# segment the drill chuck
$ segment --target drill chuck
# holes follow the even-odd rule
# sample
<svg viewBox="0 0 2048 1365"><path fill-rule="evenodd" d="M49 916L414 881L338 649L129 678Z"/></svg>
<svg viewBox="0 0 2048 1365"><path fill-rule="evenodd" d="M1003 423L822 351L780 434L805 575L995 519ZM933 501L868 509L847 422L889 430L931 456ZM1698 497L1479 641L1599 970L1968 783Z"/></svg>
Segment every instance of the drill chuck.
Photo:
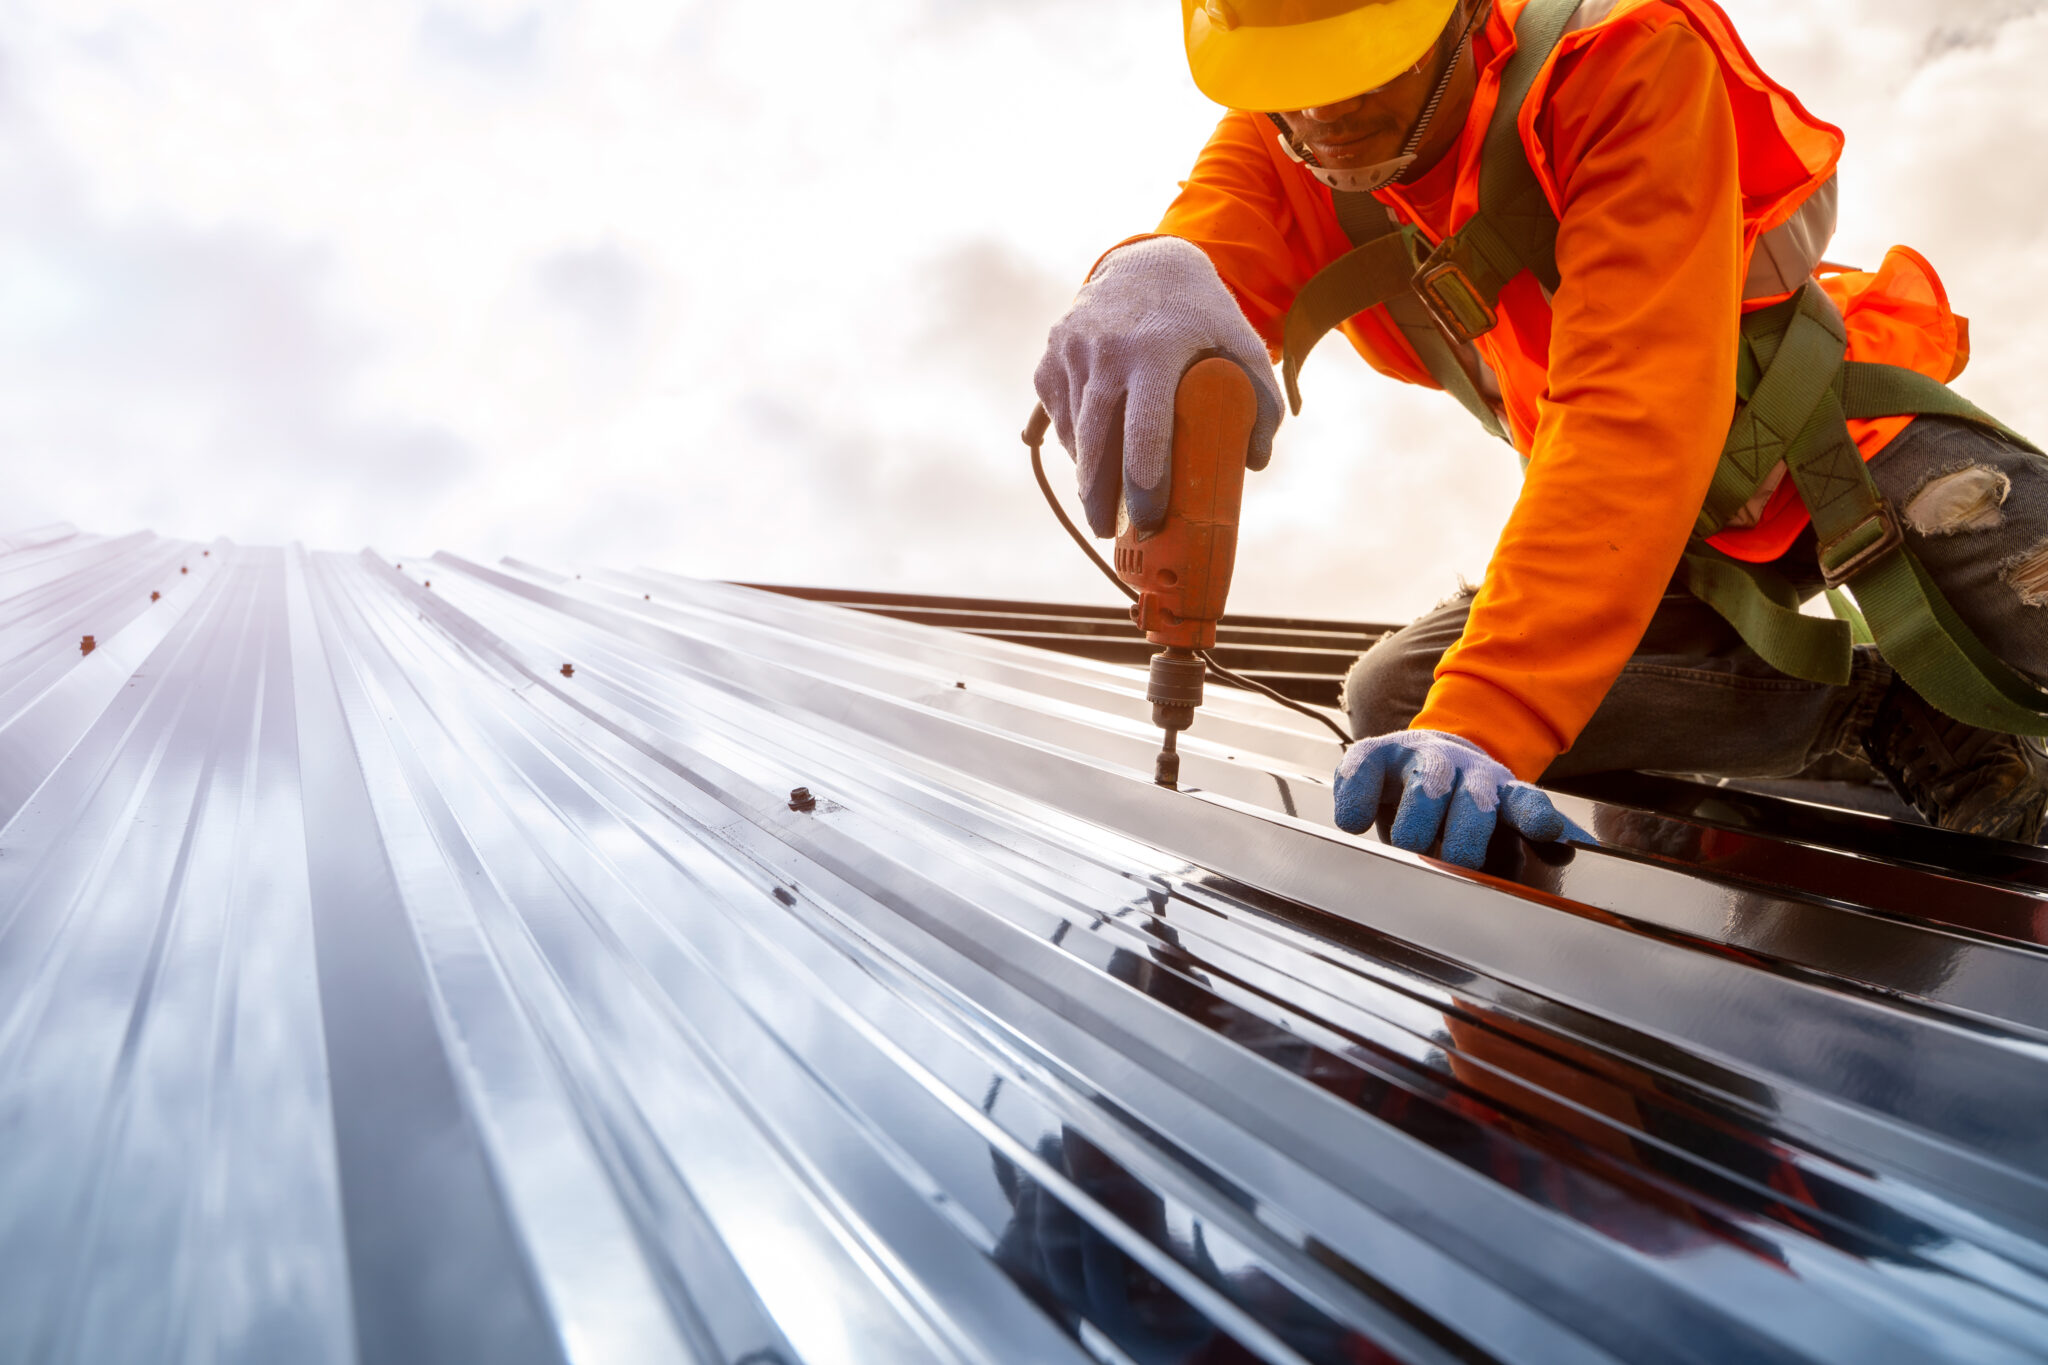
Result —
<svg viewBox="0 0 2048 1365"><path fill-rule="evenodd" d="M1147 700L1152 704L1154 723L1167 731L1182 731L1192 724L1195 709L1202 704L1206 666L1202 659L1190 651L1169 648L1153 656L1148 679Z"/></svg>

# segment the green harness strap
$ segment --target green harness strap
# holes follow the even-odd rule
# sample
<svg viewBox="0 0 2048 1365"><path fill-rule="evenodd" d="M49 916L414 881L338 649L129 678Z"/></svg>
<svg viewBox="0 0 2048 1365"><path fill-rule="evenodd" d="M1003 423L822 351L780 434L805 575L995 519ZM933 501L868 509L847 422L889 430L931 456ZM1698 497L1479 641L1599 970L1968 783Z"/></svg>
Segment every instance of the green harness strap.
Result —
<svg viewBox="0 0 2048 1365"><path fill-rule="evenodd" d="M1339 219L1354 248L1311 278L1298 293L1284 323L1282 373L1292 411L1301 411L1298 373L1309 352L1330 331L1352 317L1382 304L1433 378L1499 440L1510 440L1498 416L1479 393L1456 350L1496 325L1495 301L1505 283L1526 268L1554 289L1557 221L1518 142L1517 113L1579 6L1579 0L1530 0L1516 24L1517 49L1503 73L1500 97L1483 146L1479 209L1460 231L1430 252L1425 238L1411 225L1398 225L1371 194L1332 192Z"/></svg>
<svg viewBox="0 0 2048 1365"><path fill-rule="evenodd" d="M1553 293L1561 282L1554 255L1560 224L1529 161L1519 133L1519 116L1551 54L1569 30L1583 0L1531 0L1516 21L1516 50L1502 74L1497 103L1482 147L1477 211L1457 233L1445 239L1424 264L1416 283L1457 340L1469 342L1497 325L1496 305L1502 289L1525 269Z"/></svg>
<svg viewBox="0 0 2048 1365"><path fill-rule="evenodd" d="M1835 387L1844 416L1939 415L1966 420L1995 431L2016 444L2032 450L2032 443L1942 384L1910 369L1842 360L1846 337L1834 305L1817 285L1810 284L1785 301L1742 317L1736 396L1741 403L1694 531L1702 539L1720 532L1753 497L1790 450L1815 408L1821 387Z"/></svg>
<svg viewBox="0 0 2048 1365"><path fill-rule="evenodd" d="M1283 323L1282 375L1292 412L1301 412L1298 372L1308 354L1323 336L1351 317L1402 295L1411 295L1414 274L1420 262L1423 239L1413 226L1397 226L1388 218L1383 233L1355 240L1355 247L1326 266L1301 287ZM1341 203L1352 196L1333 195Z"/></svg>
<svg viewBox="0 0 2048 1365"><path fill-rule="evenodd" d="M1367 193L1332 192L1339 220L1355 249L1334 265L1358 257L1361 270L1386 270L1395 259L1391 246L1376 246L1398 240L1402 243L1397 269L1403 271L1398 289L1383 301L1388 314L1434 379L1496 438L1512 444L1496 413L1480 392L1473 377L1410 283L1420 263L1423 240L1413 227L1399 226L1381 203ZM1289 391L1296 413L1299 409L1299 396L1292 369L1287 371ZM1317 335L1326 334L1337 323L1329 323ZM1291 310L1287 324L1294 325L1295 311Z"/></svg>

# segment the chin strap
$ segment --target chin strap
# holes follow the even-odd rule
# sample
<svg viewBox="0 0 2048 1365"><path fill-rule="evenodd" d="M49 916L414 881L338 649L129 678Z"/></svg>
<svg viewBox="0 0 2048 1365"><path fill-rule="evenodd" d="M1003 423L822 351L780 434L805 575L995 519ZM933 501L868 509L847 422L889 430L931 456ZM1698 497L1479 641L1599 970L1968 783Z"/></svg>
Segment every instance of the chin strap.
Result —
<svg viewBox="0 0 2048 1365"><path fill-rule="evenodd" d="M1279 132L1279 142L1289 157L1306 167L1315 178L1333 190L1348 193L1370 193L1400 181L1417 160L1419 148L1469 48L1471 37L1491 6L1483 2L1475 7L1473 15L1461 32L1454 53L1397 157L1357 169L1324 168L1307 148L1299 144L1281 114L1267 114Z"/></svg>
<svg viewBox="0 0 2048 1365"><path fill-rule="evenodd" d="M1406 152L1392 159L1359 168L1337 169L1324 167L1315 160L1312 154L1298 144L1283 124L1279 140L1283 148L1292 159L1301 164L1319 181L1334 191L1352 193L1370 193L1397 182L1415 162L1418 156L1412 152ZM1272 115L1277 123L1280 116Z"/></svg>

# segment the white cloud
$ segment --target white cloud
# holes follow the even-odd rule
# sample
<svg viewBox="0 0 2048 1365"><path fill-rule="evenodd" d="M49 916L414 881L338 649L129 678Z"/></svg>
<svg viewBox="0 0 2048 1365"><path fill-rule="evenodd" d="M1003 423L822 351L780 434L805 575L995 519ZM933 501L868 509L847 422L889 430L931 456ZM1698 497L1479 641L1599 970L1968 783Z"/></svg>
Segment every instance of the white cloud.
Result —
<svg viewBox="0 0 2048 1365"><path fill-rule="evenodd" d="M1185 77L1172 6L1137 0L878 0L862 5L573 4L569 0L29 2L11 9L0 95L0 435L18 458L9 518L353 546L651 563L717 576L1103 601L1106 593L1043 511L1018 442L1037 345L1101 248L1153 223L1214 118ZM2017 422L2048 432L2048 408L2025 364L2042 306L2047 186L2018 153L2044 132L2030 89L2048 51L2048 20L2023 2L1942 6L1883 0L1787 8L1746 0L1730 9L1765 65L1851 133L1842 251L1872 258L1894 239L1923 247L1974 321L1979 357L1964 387ZM1284 428L1274 468L1252 480L1235 605L1248 610L1400 619L1480 570L1516 489L1516 466L1443 399L1379 381L1332 344L1308 368L1308 411Z"/></svg>
<svg viewBox="0 0 2048 1365"><path fill-rule="evenodd" d="M428 56L495 77L529 74L539 62L545 17L541 8L521 6L505 13L502 7L429 4L421 17L419 33L422 47Z"/></svg>
<svg viewBox="0 0 2048 1365"><path fill-rule="evenodd" d="M0 422L12 459L9 520L64 520L115 527L152 522L193 535L293 525L312 538L342 535L392 501L431 505L468 476L477 464L460 435L431 417L366 408L351 391L382 349L371 329L338 316L329 299L330 262L325 249L235 228L197 228L145 214L114 222L84 212L67 177L33 147L17 144L0 245Z"/></svg>

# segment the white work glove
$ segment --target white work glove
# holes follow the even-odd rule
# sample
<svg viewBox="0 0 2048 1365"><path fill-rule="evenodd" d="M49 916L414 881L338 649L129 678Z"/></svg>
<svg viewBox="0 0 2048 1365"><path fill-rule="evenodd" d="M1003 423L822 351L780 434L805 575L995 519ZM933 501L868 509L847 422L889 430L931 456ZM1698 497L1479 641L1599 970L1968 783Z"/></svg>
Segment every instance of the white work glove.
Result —
<svg viewBox="0 0 2048 1365"><path fill-rule="evenodd" d="M1080 494L1088 522L1098 538L1115 535L1119 497L1127 502L1132 523L1142 530L1156 529L1164 520L1169 489L1173 414L1177 388L1188 367L1208 355L1221 355L1238 363L1252 379L1259 401L1246 464L1254 471L1266 467L1284 407L1267 350L1204 252L1182 238L1156 237L1119 248L1105 258L1052 332L1033 379L1061 444L1077 459Z"/></svg>
<svg viewBox="0 0 2048 1365"><path fill-rule="evenodd" d="M1597 840L1560 812L1540 788L1517 779L1509 769L1468 740L1436 730L1410 730L1357 741L1346 753L1336 773L1334 823L1349 833L1363 833L1375 820L1383 798L1398 793L1399 803L1388 838L1395 847L1422 854L1440 839L1443 860L1477 870L1481 866L1498 819L1505 818L1518 833L1535 843L1565 840L1597 846Z"/></svg>

